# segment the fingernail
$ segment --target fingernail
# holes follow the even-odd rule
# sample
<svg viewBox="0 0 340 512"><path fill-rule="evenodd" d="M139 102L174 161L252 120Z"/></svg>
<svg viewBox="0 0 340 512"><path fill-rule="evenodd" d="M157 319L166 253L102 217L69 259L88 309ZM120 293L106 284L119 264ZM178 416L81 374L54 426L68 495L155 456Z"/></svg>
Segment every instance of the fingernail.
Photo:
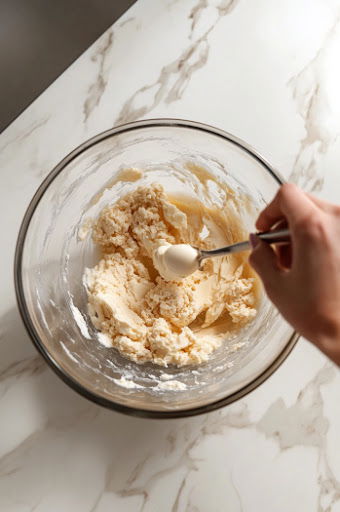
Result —
<svg viewBox="0 0 340 512"><path fill-rule="evenodd" d="M249 241L252 248L253 250L257 246L260 240L255 233L251 233L249 236Z"/></svg>

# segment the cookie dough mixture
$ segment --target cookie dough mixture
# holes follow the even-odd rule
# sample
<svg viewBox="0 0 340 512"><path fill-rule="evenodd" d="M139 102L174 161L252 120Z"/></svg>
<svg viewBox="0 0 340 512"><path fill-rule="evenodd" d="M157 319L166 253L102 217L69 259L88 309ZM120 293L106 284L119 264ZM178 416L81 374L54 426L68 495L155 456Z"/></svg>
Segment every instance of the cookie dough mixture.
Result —
<svg viewBox="0 0 340 512"><path fill-rule="evenodd" d="M164 366L174 364L179 366L202 363L226 339L227 335L242 327L256 315L256 298L254 277L247 263L247 254L231 255L205 261L201 268L189 276L176 281L166 280L159 274L153 262L154 251L161 245L187 243L207 250L238 241L245 236L235 216L229 212L207 208L201 203L191 199L168 197L161 185L155 184L147 187L140 187L103 210L93 228L93 239L102 249L102 258L94 268L86 269L85 276L88 294L89 312L93 324L120 353L138 363L151 362Z"/></svg>

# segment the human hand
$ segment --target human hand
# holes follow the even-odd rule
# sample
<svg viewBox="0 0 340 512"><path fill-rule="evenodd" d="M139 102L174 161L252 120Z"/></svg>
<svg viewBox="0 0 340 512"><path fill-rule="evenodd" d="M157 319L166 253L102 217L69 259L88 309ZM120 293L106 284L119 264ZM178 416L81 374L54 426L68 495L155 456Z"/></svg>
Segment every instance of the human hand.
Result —
<svg viewBox="0 0 340 512"><path fill-rule="evenodd" d="M256 226L259 231L266 231L278 225L288 224L291 235L291 244L272 247L255 236L251 240L253 250L249 259L250 263L261 278L268 296L284 317L299 333L313 343L340 366L340 207L323 201L305 193L293 184L283 184L274 199L259 215Z"/></svg>

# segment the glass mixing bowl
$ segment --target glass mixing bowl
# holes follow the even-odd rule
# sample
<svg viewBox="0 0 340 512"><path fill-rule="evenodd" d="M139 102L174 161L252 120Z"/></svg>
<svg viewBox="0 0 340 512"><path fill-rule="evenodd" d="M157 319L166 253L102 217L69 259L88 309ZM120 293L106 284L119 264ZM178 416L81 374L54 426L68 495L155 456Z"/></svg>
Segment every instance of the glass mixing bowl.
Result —
<svg viewBox="0 0 340 512"><path fill-rule="evenodd" d="M87 141L66 157L46 178L31 201L22 223L18 238L15 259L15 281L18 304L25 325L35 345L50 365L67 384L86 397L106 407L134 415L160 418L188 416L213 410L237 400L255 388L276 370L294 346L297 336L262 293L257 317L250 325L242 330L213 354L208 362L197 367L174 367L162 368L152 364L139 365L121 356L118 351L102 344L88 317L86 290L82 280L84 268L93 266L99 258L86 227L92 218L96 218L103 206L114 201L141 184L156 182L162 183L167 192L193 194L205 201L198 178L187 176L187 180L178 180L173 169L181 170L181 162L195 162L207 169L220 182L232 188L237 195L248 198L240 214L247 230L252 231L258 212L274 195L282 181L278 175L264 159L245 143L233 136L215 128L194 122L169 119L158 119L137 122L114 128ZM132 167L147 170L143 179L136 182L116 180L120 169ZM214 182L208 184L214 194ZM174 381L173 389L166 383ZM216 206L220 199L216 194Z"/></svg>

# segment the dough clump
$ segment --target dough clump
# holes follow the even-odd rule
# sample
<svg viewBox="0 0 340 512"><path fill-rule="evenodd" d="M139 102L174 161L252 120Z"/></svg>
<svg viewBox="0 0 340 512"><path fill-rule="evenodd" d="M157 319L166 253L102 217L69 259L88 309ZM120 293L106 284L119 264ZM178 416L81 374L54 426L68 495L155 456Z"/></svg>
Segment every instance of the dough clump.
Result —
<svg viewBox="0 0 340 512"><path fill-rule="evenodd" d="M228 327L221 333L223 322L233 330L242 327L256 315L254 284L254 278L249 276L246 260L241 261L232 255L212 260L206 260L201 269L178 281L167 281L163 279L153 265L152 256L160 245L187 243L207 249L219 246L225 233L230 234L230 226L221 227L221 221L214 225L214 216L219 214L208 210L202 204L190 206L190 201L173 201L165 193L161 185L155 184L150 186L140 187L122 198L118 202L103 209L93 228L93 240L102 249L102 258L94 268L86 269L85 274L88 296L88 308L93 325L125 356L138 363L151 362L162 366L199 364L207 360L212 352L221 345L227 334ZM224 243L236 241L225 238ZM202 240L202 233L205 229L205 236Z"/></svg>

